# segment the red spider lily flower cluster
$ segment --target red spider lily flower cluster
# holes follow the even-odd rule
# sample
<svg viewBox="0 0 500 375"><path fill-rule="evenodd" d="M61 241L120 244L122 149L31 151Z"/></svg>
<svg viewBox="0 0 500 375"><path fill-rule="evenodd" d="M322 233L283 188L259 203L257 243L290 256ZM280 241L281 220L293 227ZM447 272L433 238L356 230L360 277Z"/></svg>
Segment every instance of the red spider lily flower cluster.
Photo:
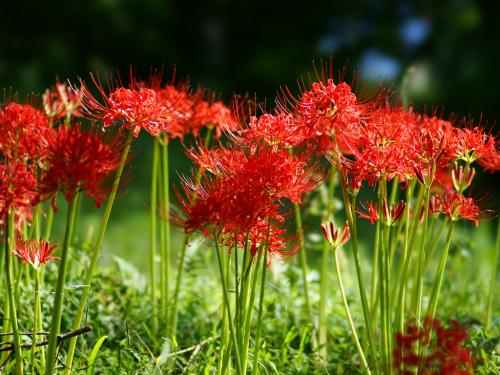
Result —
<svg viewBox="0 0 500 375"><path fill-rule="evenodd" d="M254 144L262 140L271 146L278 145L285 148L294 147L305 142L309 137L309 130L305 123L302 119L294 117L292 114L281 113L276 115L268 114L264 114L258 117L253 115L250 119L249 127L242 131L245 140L250 144Z"/></svg>
<svg viewBox="0 0 500 375"><path fill-rule="evenodd" d="M38 200L37 185L37 180L32 170L24 164L20 163L6 165L0 165L0 220L3 220L12 210L15 214L16 223L21 223L31 217L31 207Z"/></svg>
<svg viewBox="0 0 500 375"><path fill-rule="evenodd" d="M83 114L81 113L79 108L81 105L83 97L83 90L74 88L70 88L67 84L57 81L54 86L46 90L43 96L43 104L45 112L51 119L57 119L73 117L83 117Z"/></svg>
<svg viewBox="0 0 500 375"><path fill-rule="evenodd" d="M269 253L283 254L285 242L280 235L286 231L278 226L286 220L279 210L285 200L299 204L304 193L314 190L325 177L307 164L311 154L306 151L291 154L287 148L270 147L265 141L249 147L245 141L237 138L230 146L223 146L210 150L201 146L188 150L188 154L204 173L200 185L188 179L184 179L184 198L178 194L185 220L178 220L188 234L198 229L208 236L215 231L217 240L229 244L236 239L244 245L244 239L248 239L254 249L265 244L269 231Z"/></svg>
<svg viewBox="0 0 500 375"><path fill-rule="evenodd" d="M0 108L0 150L6 158L21 160L26 158L33 159L39 158L43 153L44 139L50 135L50 128L48 118L42 111L29 104L21 104L12 102L7 104L4 108Z"/></svg>
<svg viewBox="0 0 500 375"><path fill-rule="evenodd" d="M426 318L422 328L412 324L408 325L404 333L401 332L396 335L396 340L395 347L393 351L394 367L399 375L425 374L426 375L465 375L472 374L473 360L470 351L463 346L468 337L467 331L456 321L452 320L448 321L447 327L443 327L437 319Z"/></svg>
<svg viewBox="0 0 500 375"><path fill-rule="evenodd" d="M382 201L382 220L385 225L389 226L393 224L399 220L402 216L405 208L405 203L402 201L396 204L390 205L385 197ZM356 209L359 218L367 219L372 224L380 220L380 216L377 208L378 204L371 202L361 203L361 208Z"/></svg>
<svg viewBox="0 0 500 375"><path fill-rule="evenodd" d="M23 266L28 264L32 265L36 271L39 267L39 266L46 263L51 260L55 260L59 259L58 257L51 255L55 248L58 246L57 243L52 245L47 241L42 240L38 241L31 240L27 241L23 241L19 240L16 243L11 255L23 260Z"/></svg>
<svg viewBox="0 0 500 375"><path fill-rule="evenodd" d="M350 237L351 237L348 222L346 221L343 228L335 228L334 223L330 222L322 223L321 226L322 231L325 238L332 246L335 249L342 246L349 241Z"/></svg>
<svg viewBox="0 0 500 375"><path fill-rule="evenodd" d="M103 104L91 94L88 88L84 87L83 105L88 116L100 119L104 128L120 123L124 129L132 129L136 138L142 128L152 136L165 134L170 138L181 138L188 134L198 135L201 128L216 128L215 136L219 138L224 128L231 130L236 129L237 123L232 111L220 101L203 99L203 93L199 90L191 93L187 84L183 83L176 85L170 83L161 88L161 77L152 75L148 83L137 82L133 76L130 88L120 87L107 94L101 84L95 79L93 79L103 100Z"/></svg>
<svg viewBox="0 0 500 375"><path fill-rule="evenodd" d="M90 197L94 197L96 206L100 206L107 193L103 185L104 180L118 167L122 149L120 138L108 143L104 142L101 133L84 131L78 125L70 128L60 127L55 130L53 135L48 141L41 180L41 194L46 198L52 198L54 204L55 194L59 191L65 191L68 202L76 192L83 190Z"/></svg>
<svg viewBox="0 0 500 375"><path fill-rule="evenodd" d="M447 192L442 195L437 197L437 201L433 208L434 212L440 212L446 214L450 220L455 221L462 219L472 221L477 227L483 213L484 213L477 204L475 199L471 197L466 197L458 192Z"/></svg>
<svg viewBox="0 0 500 375"><path fill-rule="evenodd" d="M368 100L358 97L347 83L342 81L337 84L323 72L319 80L310 84L308 88L303 88L300 98L287 98L280 100L292 106L281 105L282 115L288 122L280 121L280 126L273 126L274 132L285 127L300 139L304 135L310 142L316 137L320 139L320 144L325 151L333 155L331 159L337 167L350 176L350 184L357 189L365 182L372 186L379 181L397 179L402 183L415 179L427 186L432 185L436 176L450 169L451 162L458 161L470 164L476 161L486 169L493 171L498 170L499 160L498 142L482 127L452 120L448 121L437 116L416 113L412 108L408 109L389 105L384 95L377 95ZM264 122L262 129L268 124ZM270 135L270 141L275 142Z"/></svg>

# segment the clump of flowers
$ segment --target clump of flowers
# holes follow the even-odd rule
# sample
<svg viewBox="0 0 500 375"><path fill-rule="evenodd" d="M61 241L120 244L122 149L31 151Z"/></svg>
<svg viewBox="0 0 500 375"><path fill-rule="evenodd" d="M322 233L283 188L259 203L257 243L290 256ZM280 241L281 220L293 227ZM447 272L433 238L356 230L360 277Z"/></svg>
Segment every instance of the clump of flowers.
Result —
<svg viewBox="0 0 500 375"><path fill-rule="evenodd" d="M465 375L472 374L474 361L470 352L465 346L468 335L467 331L455 320L450 320L443 326L438 320L426 317L421 328L416 324L410 324L406 327L406 331L397 333L393 354L394 364L397 374L405 375L418 374L424 374L429 375L433 374L446 375Z"/></svg>

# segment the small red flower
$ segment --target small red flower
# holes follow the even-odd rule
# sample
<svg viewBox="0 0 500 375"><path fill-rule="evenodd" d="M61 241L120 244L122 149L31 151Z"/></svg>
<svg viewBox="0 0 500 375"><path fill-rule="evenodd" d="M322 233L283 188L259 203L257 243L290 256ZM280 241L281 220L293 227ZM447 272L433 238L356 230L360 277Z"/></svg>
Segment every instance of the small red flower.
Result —
<svg viewBox="0 0 500 375"><path fill-rule="evenodd" d="M31 264L36 271L39 267L39 266L46 263L51 260L61 259L51 255L52 251L58 246L56 242L56 244L52 245L47 241L42 240L38 241L31 240L27 241L17 241L11 255L21 259L24 261L23 266Z"/></svg>
<svg viewBox="0 0 500 375"><path fill-rule="evenodd" d="M334 223L330 222L322 223L321 226L322 231L325 238L332 246L335 249L342 246L349 241L350 237L351 237L348 222L346 221L343 228L335 228Z"/></svg>
<svg viewBox="0 0 500 375"><path fill-rule="evenodd" d="M377 204L370 201L371 202L367 202L361 203L361 207L356 209L357 214L358 212L358 217L361 218L369 220L371 224L372 224L378 221L379 219Z"/></svg>
<svg viewBox="0 0 500 375"><path fill-rule="evenodd" d="M83 117L83 114L79 110L82 103L83 95L83 90L70 87L65 83L61 83L56 81L55 85L49 89L46 90L43 96L43 102L45 113L51 118L59 119L60 118L64 118L69 116L76 117Z"/></svg>
<svg viewBox="0 0 500 375"><path fill-rule="evenodd" d="M453 155L456 159L460 159L466 162L471 163L477 160L486 159L490 158L496 154L496 145L494 136L486 133L482 127L470 125L468 127L460 128L455 128L454 136L450 144Z"/></svg>
<svg viewBox="0 0 500 375"><path fill-rule="evenodd" d="M100 206L101 202L106 196L106 190L102 185L104 180L118 167L123 145L118 137L111 143L102 142L102 134L96 132L84 132L78 125L70 128L60 127L56 130L54 136L49 139L48 143L45 168L42 174L41 187L41 194L54 199L57 191L65 191L68 202L77 191L84 190L87 196L94 196L96 206Z"/></svg>
<svg viewBox="0 0 500 375"><path fill-rule="evenodd" d="M477 227L480 219L482 212L480 208L472 197L466 197L461 194L456 192L451 193L444 193L440 198L441 208L441 212L445 214L453 221L457 221L461 218L472 221Z"/></svg>

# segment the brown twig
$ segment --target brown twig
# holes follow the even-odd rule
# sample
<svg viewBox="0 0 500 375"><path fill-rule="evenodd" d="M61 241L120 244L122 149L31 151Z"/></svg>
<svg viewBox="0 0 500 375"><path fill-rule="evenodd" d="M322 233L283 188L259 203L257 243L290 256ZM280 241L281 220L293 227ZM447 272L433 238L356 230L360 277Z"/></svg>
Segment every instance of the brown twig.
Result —
<svg viewBox="0 0 500 375"><path fill-rule="evenodd" d="M58 343L78 335L85 334L92 331L92 327L88 326L76 330L65 333L66 334L61 334L57 336L57 341ZM13 351L13 344L9 342L6 342L2 345L7 345L6 347L0 348L0 352L9 351ZM35 344L36 347L45 346L49 344L49 340L43 340ZM27 343L20 346L21 350L26 349L32 349L32 343Z"/></svg>
<svg viewBox="0 0 500 375"><path fill-rule="evenodd" d="M216 335L208 338L190 347L174 352L167 354L166 357L167 358L173 357L178 355L192 351L199 349L204 345L218 338L220 336Z"/></svg>

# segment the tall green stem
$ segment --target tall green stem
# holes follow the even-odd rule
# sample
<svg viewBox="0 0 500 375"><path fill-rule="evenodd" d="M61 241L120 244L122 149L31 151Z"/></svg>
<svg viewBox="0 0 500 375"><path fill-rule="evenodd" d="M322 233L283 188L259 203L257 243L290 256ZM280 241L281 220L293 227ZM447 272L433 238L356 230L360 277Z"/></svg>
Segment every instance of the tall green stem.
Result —
<svg viewBox="0 0 500 375"><path fill-rule="evenodd" d="M409 228L411 227L411 232L407 243L406 254L404 261L403 268L398 283L395 284L393 288L392 295L396 295L395 294L397 290L397 301L396 305L399 306L403 305L403 300L405 299L406 289L406 282L408 278L408 271L413 250L419 221L419 214L414 214L412 218L412 222ZM413 213L421 212L422 207L425 188L421 184L419 191L417 195L417 201L414 207ZM411 199L410 193L406 200L408 205ZM408 212L406 213L408 221L409 215L409 207L407 207ZM399 318L404 320L404 315Z"/></svg>
<svg viewBox="0 0 500 375"><path fill-rule="evenodd" d="M36 344L37 332L40 331L41 319L40 297L39 292L39 285L40 273L38 269L34 269L34 274L35 284L34 288L35 298L34 310L33 331L31 353L31 368L32 374L35 374L35 362ZM42 366L44 368L44 352L41 352Z"/></svg>
<svg viewBox="0 0 500 375"><path fill-rule="evenodd" d="M336 271L339 287L344 308L349 324L354 341L364 367L367 374L371 374L371 372L365 357L363 350L359 341L355 326L351 315L346 296L344 288L341 274L338 259L338 255L339 247L334 250L334 264Z"/></svg>
<svg viewBox="0 0 500 375"><path fill-rule="evenodd" d="M304 294L304 298L306 310L308 321L313 322L313 317L312 310L309 298L309 291L307 277L308 272L307 257L305 251L305 241L304 234L302 228L302 217L300 207L298 203L295 203L294 205L296 225L296 229L298 237L299 245L301 250L299 256L300 265L302 270L302 277Z"/></svg>
<svg viewBox="0 0 500 375"><path fill-rule="evenodd" d="M260 341L262 328L261 327L262 322L263 306L265 290L265 285L268 255L269 235L270 228L267 235L266 244L264 251L264 259L262 265L262 272L260 290L259 304L257 320L257 329L255 342L253 363L252 370L252 375L256 375L258 371L258 361L260 349Z"/></svg>
<svg viewBox="0 0 500 375"><path fill-rule="evenodd" d="M428 307L427 311L427 315L432 319L435 317L436 309L442 283L448 254L451 242L452 234L454 226L455 221L450 219L450 222L445 243L445 246L442 251L438 267L432 288Z"/></svg>
<svg viewBox="0 0 500 375"><path fill-rule="evenodd" d="M322 252L320 280L320 289L319 312L318 337L318 343L321 347L321 355L326 356L327 331L326 326L326 315L327 295L328 279L329 249L329 245L327 241L324 241ZM332 167L330 175L329 187L328 192L326 210L324 222L332 220L334 201L335 173L336 169Z"/></svg>
<svg viewBox="0 0 500 375"><path fill-rule="evenodd" d="M150 197L150 252L149 261L150 283L150 293L152 317L152 326L153 336L156 336L158 327L157 304L156 289L157 285L156 278L156 267L155 263L156 253L156 215L158 174L159 152L159 143L156 136L154 139L152 163L152 171Z"/></svg>
<svg viewBox="0 0 500 375"><path fill-rule="evenodd" d="M357 239L357 227L355 215L355 197L351 203L347 189L347 183L345 174L341 173L341 178L340 178L345 210L350 229L353 254L355 265L358 284L362 305L364 320L368 338L368 342L371 358L374 363L377 359L375 347L375 343L371 321L370 317L370 313L366 290L363 276L361 268L361 264Z"/></svg>
<svg viewBox="0 0 500 375"><path fill-rule="evenodd" d="M162 165L163 171L162 175L163 181L162 185L163 189L162 196L164 200L163 205L165 220L162 221L162 227L164 234L164 245L162 248L163 251L161 255L163 262L162 261L163 269L160 271L164 274L164 279L162 287L163 289L163 298L165 298L163 305L164 309L162 312L162 318L166 322L167 334L170 326L168 304L169 294L170 264L170 221L168 217L170 210L169 176L168 155L168 135L165 134L162 146Z"/></svg>
<svg viewBox="0 0 500 375"><path fill-rule="evenodd" d="M231 314L230 301L226 277L223 266L221 256L219 245L218 245L216 233L214 233L213 236L215 244L220 275L223 289L224 303L226 307L226 311L229 324L231 337L233 342L233 346L235 351L235 359L237 371L238 375L242 375L241 362L240 348L238 344L236 332L233 319Z"/></svg>
<svg viewBox="0 0 500 375"><path fill-rule="evenodd" d="M420 322L422 305L423 285L423 271L425 259L425 246L427 242L427 231L429 211L430 191L430 187L426 187L425 194L424 219L423 224L421 246L420 251L418 255L418 262L416 282L416 290L414 304L416 314L416 318L417 322ZM418 215L418 211L416 214Z"/></svg>
<svg viewBox="0 0 500 375"><path fill-rule="evenodd" d="M262 258L262 251L259 251L256 262L254 266L250 275L251 289L249 302L248 307L245 318L244 326L245 330L242 354L243 356L243 373L246 374L247 361L249 344L250 340L251 324L253 313L253 307L255 299L256 293L257 288L256 287L258 279L258 274L260 265Z"/></svg>
<svg viewBox="0 0 500 375"><path fill-rule="evenodd" d="M64 290L66 274L69 256L69 252L74 226L78 198L79 192L71 198L68 209L68 210L64 240L61 252L61 258L59 262L59 268L54 303L53 311L50 330L45 372L46 375L50 375L53 374L56 362L57 350L57 337L60 331L64 294Z"/></svg>
<svg viewBox="0 0 500 375"><path fill-rule="evenodd" d="M13 342L15 361L15 370L17 375L23 375L23 368L20 344L20 337L17 316L16 302L14 296L14 290L12 270L12 258L10 255L10 240L9 236L11 231L9 227L14 222L10 223L11 219L7 213L5 216L5 273L7 290L9 305L9 315L11 323L13 335ZM11 216L13 219L13 214Z"/></svg>
<svg viewBox="0 0 500 375"><path fill-rule="evenodd" d="M396 306L395 321L398 331L402 332L404 328L404 312L405 280L403 274L407 260L409 257L409 246L410 224L410 210L414 184L413 182L409 184L406 193L406 204L403 217L404 225L404 233L403 252L399 264L395 285L402 284L401 289L401 299L396 302L395 303L397 288L393 288L391 295L391 299L393 306Z"/></svg>
<svg viewBox="0 0 500 375"><path fill-rule="evenodd" d="M494 294L496 289L497 271L498 263L500 248L500 218L498 221L497 234L495 246L495 250L490 279L490 283L487 303L486 312L485 325L487 330L490 328L492 311L493 307L494 299Z"/></svg>
<svg viewBox="0 0 500 375"><path fill-rule="evenodd" d="M133 138L133 129L131 129L127 137L124 149L121 158L120 163L115 176L110 194L108 198L101 222L96 242L92 252L91 259L83 285L82 293L72 329L75 330L79 328L83 317L86 302L89 294L93 276L103 241L116 195L124 168L131 146ZM78 337L76 336L70 340L67 356L65 374L68 375L71 373L72 363Z"/></svg>

